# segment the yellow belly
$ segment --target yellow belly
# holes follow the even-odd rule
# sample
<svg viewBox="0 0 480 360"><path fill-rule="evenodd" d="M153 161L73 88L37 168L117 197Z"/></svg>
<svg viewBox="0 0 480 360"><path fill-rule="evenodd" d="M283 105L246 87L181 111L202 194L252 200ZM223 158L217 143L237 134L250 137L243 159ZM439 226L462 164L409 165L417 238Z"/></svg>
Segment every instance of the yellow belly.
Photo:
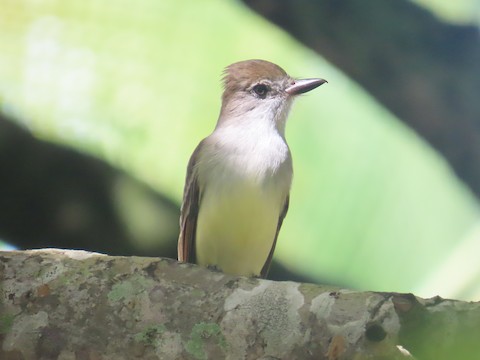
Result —
<svg viewBox="0 0 480 360"><path fill-rule="evenodd" d="M213 192L204 194L197 219L196 250L197 262L203 266L214 265L225 273L248 276L258 276L265 263L273 244L280 214L283 207L283 196L276 191L269 191L253 186L245 186L226 193Z"/></svg>

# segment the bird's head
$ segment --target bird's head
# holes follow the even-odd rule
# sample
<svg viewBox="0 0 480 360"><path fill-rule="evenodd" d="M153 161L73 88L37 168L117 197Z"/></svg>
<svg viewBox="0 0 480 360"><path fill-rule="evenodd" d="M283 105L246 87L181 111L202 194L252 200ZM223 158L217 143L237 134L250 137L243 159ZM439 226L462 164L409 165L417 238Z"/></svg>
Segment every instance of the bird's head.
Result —
<svg viewBox="0 0 480 360"><path fill-rule="evenodd" d="M327 81L319 78L303 79L293 79L280 66L264 60L246 60L229 65L225 70L223 79L224 89L222 100L222 106L219 123L241 118L266 118L272 120L278 125L284 126L292 100L298 95L308 92L325 83Z"/></svg>

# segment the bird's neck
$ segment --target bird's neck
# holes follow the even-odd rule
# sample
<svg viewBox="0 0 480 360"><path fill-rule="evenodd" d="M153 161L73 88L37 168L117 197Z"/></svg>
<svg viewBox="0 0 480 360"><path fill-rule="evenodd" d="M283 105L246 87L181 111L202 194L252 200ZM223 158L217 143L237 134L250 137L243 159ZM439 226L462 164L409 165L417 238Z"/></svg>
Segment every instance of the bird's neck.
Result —
<svg viewBox="0 0 480 360"><path fill-rule="evenodd" d="M285 136L285 127L291 104L290 101L272 101L258 106L246 103L235 103L223 104L221 112L216 126L215 131L226 131L230 130L239 134L250 134L255 137L260 137L269 134L278 133L284 140Z"/></svg>
<svg viewBox="0 0 480 360"><path fill-rule="evenodd" d="M236 119L228 119L220 123L209 137L201 161L208 163L209 171L203 176L213 177L215 182L226 184L240 181L246 181L250 183L264 183L286 166L291 168L289 149L284 136L284 125L286 118L279 121L269 114L252 113Z"/></svg>

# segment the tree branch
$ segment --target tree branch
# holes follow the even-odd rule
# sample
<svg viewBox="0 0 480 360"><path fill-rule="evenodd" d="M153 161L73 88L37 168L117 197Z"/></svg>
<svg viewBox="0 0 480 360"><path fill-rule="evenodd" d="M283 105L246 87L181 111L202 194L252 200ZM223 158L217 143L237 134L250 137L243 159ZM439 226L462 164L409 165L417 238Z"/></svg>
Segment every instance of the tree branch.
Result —
<svg viewBox="0 0 480 360"><path fill-rule="evenodd" d="M1 295L0 320L1 359L223 359L405 359L408 351L420 359L475 359L480 351L478 339L480 319L480 304L440 299L421 299L410 294L363 292L291 282L281 282L229 276L192 265L161 258L117 257L71 250L0 252Z"/></svg>

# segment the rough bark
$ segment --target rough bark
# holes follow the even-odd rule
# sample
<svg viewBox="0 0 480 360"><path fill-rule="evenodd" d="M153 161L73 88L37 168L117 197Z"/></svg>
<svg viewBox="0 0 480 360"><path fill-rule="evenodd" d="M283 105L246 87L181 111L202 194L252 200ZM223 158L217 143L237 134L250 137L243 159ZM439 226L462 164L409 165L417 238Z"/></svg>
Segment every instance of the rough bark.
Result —
<svg viewBox="0 0 480 360"><path fill-rule="evenodd" d="M480 303L469 303L438 298L422 299L410 294L359 292L343 289L290 282L281 282L229 276L192 265L161 258L115 257L73 250L0 252L0 329L0 359L224 359L401 359L413 356L419 359L477 359L480 352Z"/></svg>
<svg viewBox="0 0 480 360"><path fill-rule="evenodd" d="M373 0L366 2L355 0L242 0L251 8L288 32L297 39L329 60L356 81L403 121L415 130L443 155L460 178L480 197L480 106L478 98L480 91L480 42L477 26L456 25L443 22L427 11L410 1L402 0Z"/></svg>

